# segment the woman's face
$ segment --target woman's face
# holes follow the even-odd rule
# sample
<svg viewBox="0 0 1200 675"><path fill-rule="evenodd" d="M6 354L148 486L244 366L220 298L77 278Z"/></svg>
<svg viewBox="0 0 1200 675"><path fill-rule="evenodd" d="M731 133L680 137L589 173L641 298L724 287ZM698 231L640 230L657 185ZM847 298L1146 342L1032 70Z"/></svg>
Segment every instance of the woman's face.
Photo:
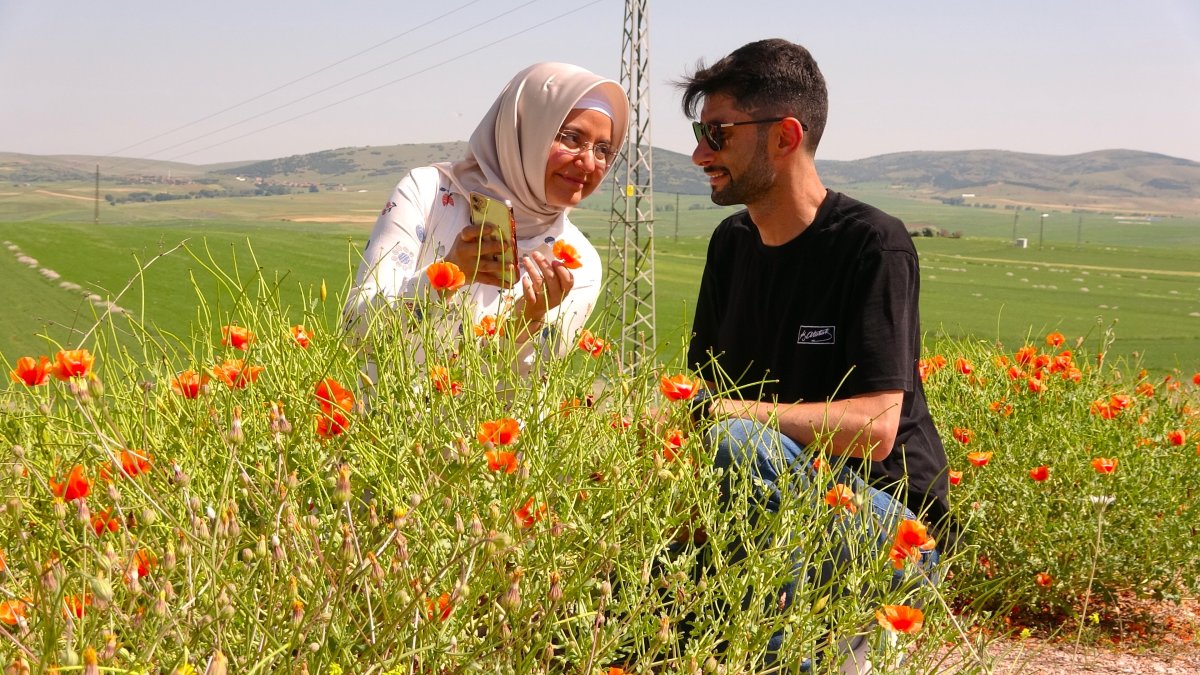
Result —
<svg viewBox="0 0 1200 675"><path fill-rule="evenodd" d="M599 185L608 166L601 152L599 158L593 150L594 144L612 145L612 121L607 115L595 110L577 110L569 112L559 132L573 134L577 146L581 143L585 149L575 154L565 148L563 142L557 139L552 142L546 168L545 193L548 204L559 207L573 207L593 192Z"/></svg>

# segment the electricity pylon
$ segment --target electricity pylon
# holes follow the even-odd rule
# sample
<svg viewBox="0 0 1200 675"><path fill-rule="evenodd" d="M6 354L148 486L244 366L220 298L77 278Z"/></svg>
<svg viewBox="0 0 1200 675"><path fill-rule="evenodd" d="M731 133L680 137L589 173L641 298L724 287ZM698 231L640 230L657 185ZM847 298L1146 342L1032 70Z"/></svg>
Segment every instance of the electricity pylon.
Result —
<svg viewBox="0 0 1200 675"><path fill-rule="evenodd" d="M610 222L607 305L620 328L619 347L622 364L628 371L655 349L655 296L654 292L652 154L650 127L650 81L648 69L649 55L647 0L626 0L622 52L621 83L625 88L631 107L630 124L622 151L613 173L613 196Z"/></svg>

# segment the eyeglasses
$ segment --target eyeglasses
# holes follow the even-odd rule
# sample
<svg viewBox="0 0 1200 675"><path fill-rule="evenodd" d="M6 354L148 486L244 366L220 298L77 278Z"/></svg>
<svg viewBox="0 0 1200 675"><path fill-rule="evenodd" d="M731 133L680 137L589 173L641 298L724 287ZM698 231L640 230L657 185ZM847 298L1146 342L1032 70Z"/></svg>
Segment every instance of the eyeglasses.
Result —
<svg viewBox="0 0 1200 675"><path fill-rule="evenodd" d="M561 150L570 155L579 156L590 149L597 163L606 165L613 160L617 151L607 142L594 143L583 141L580 134L571 130L562 130L556 135L556 140Z"/></svg>
<svg viewBox="0 0 1200 675"><path fill-rule="evenodd" d="M745 125L774 123L787 119L787 116L767 119L723 123L707 122L692 122L693 131L697 142L704 140L713 151L719 151L723 148L724 136L722 129L732 127ZM801 127L803 131L808 132L808 126L801 121Z"/></svg>

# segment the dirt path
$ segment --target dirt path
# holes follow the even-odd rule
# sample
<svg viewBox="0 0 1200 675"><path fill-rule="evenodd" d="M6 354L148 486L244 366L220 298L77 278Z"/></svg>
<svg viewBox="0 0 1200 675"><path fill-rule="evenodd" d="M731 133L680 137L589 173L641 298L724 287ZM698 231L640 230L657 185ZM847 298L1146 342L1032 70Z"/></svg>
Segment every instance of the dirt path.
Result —
<svg viewBox="0 0 1200 675"><path fill-rule="evenodd" d="M960 674L990 673L994 675L1073 675L1097 673L1159 673L1171 675L1195 675L1200 672L1200 647L1193 645L1189 648L1161 646L1153 650L1142 651L1083 647L1077 652L1070 644L1050 644L1031 638L1023 640L998 640L989 645L987 659L992 665L990 670L964 665L957 654L948 654L944 662L930 668L930 672Z"/></svg>
<svg viewBox="0 0 1200 675"><path fill-rule="evenodd" d="M1109 629L1099 645L1082 645L1076 650L1073 631L1064 625L1062 637L1053 641L1037 638L992 640L987 646L986 668L967 664L960 651L951 645L939 651L945 660L930 667L928 672L961 674L990 673L994 675L1077 675L1095 673L1146 673L1176 675L1200 675L1200 601L1188 597L1179 603L1129 600L1122 603L1121 614L1125 619L1124 630Z"/></svg>
<svg viewBox="0 0 1200 675"><path fill-rule="evenodd" d="M1170 276L1195 277L1200 277L1200 272L1110 267L1104 266L1028 260L1021 260L941 254L933 254L939 258L954 260L1010 264L1019 265L1077 269L1095 271L1136 274L1150 274Z"/></svg>
<svg viewBox="0 0 1200 675"><path fill-rule="evenodd" d="M89 201L95 201L95 197L88 197L44 190L38 189L35 192L47 195L82 200Z"/></svg>

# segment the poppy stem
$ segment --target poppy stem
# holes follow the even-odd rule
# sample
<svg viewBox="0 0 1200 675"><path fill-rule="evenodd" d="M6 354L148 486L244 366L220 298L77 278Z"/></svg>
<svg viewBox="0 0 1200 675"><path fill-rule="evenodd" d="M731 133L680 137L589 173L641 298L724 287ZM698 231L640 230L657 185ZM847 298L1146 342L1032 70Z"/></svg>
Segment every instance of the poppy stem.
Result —
<svg viewBox="0 0 1200 675"><path fill-rule="evenodd" d="M1087 618L1087 611L1089 606L1090 596L1094 581L1095 573L1102 543L1102 527L1103 523L1104 507L1101 505L1098 512L1097 527L1094 553L1083 603L1075 645L1075 654L1078 655L1084 626Z"/></svg>

